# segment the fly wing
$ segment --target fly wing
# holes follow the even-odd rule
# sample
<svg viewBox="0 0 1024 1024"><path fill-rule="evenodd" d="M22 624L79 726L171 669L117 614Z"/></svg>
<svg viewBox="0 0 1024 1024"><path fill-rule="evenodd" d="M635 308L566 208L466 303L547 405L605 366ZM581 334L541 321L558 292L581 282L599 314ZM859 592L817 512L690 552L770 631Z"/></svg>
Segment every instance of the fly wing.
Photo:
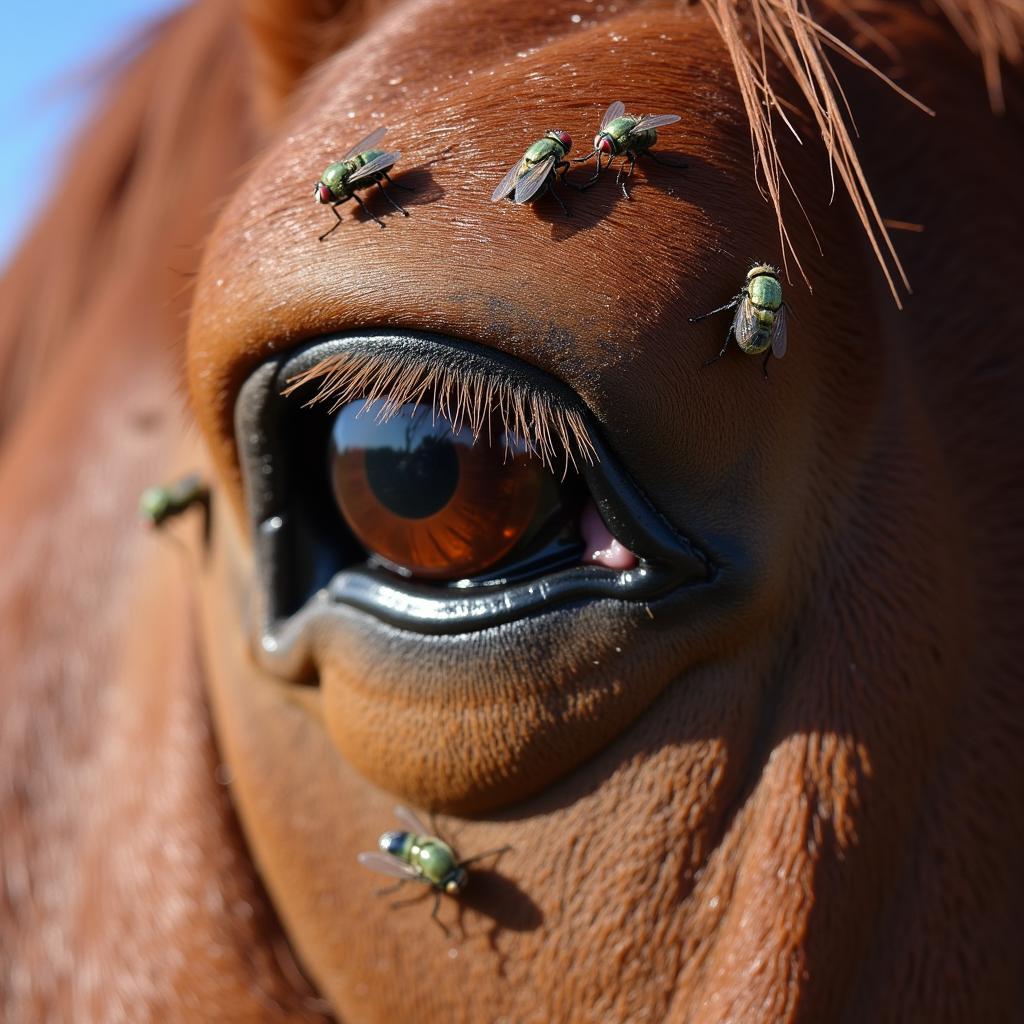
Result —
<svg viewBox="0 0 1024 1024"><path fill-rule="evenodd" d="M350 185L371 177L391 167L401 156L400 152L388 152L381 154L358 169L348 177L347 181Z"/></svg>
<svg viewBox="0 0 1024 1024"><path fill-rule="evenodd" d="M492 194L491 199L492 202L497 202L505 198L512 192L515 187L517 178L523 162L520 158L509 170Z"/></svg>
<svg viewBox="0 0 1024 1024"><path fill-rule="evenodd" d="M358 154L373 148L378 144L388 130L385 126L379 127L362 139L341 157L339 162L349 159Z"/></svg>
<svg viewBox="0 0 1024 1024"><path fill-rule="evenodd" d="M415 835L422 836L430 836L431 832L415 813L405 806L400 805L396 805L394 809L395 817L411 832Z"/></svg>
<svg viewBox="0 0 1024 1024"><path fill-rule="evenodd" d="M518 204L526 203L533 198L543 185L555 164L556 160L555 155L550 155L535 165L524 175L518 179L515 189L514 201Z"/></svg>
<svg viewBox="0 0 1024 1024"><path fill-rule="evenodd" d="M738 343L744 348L756 337L759 326L752 304L745 297L740 300L735 313L733 321L733 333Z"/></svg>
<svg viewBox="0 0 1024 1024"><path fill-rule="evenodd" d="M378 873L407 880L418 880L423 877L413 868L397 858L381 852L362 852L357 855L358 862L363 866Z"/></svg>
<svg viewBox="0 0 1024 1024"><path fill-rule="evenodd" d="M774 358L781 359L787 351L787 340L788 328L786 307L782 305L777 312L771 335L771 351Z"/></svg>
<svg viewBox="0 0 1024 1024"><path fill-rule="evenodd" d="M663 115L646 115L639 120L629 133L631 135L658 128L677 122L682 119L679 115L665 114Z"/></svg>
<svg viewBox="0 0 1024 1024"><path fill-rule="evenodd" d="M622 116L625 112L625 106L623 102L616 100L608 107L603 116L600 125L600 129L604 129L612 120Z"/></svg>

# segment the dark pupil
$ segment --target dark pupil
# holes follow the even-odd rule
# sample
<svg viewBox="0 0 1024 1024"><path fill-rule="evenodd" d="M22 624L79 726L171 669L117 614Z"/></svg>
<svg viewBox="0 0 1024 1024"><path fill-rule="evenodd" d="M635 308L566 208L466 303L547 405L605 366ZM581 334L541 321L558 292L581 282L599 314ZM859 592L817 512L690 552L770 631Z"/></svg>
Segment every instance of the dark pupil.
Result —
<svg viewBox="0 0 1024 1024"><path fill-rule="evenodd" d="M433 436L418 436L407 433L402 447L376 447L365 450L365 469L368 483L379 501L398 516L410 519L421 519L431 516L445 507L455 492L459 478L459 462L453 443Z"/></svg>
<svg viewBox="0 0 1024 1024"><path fill-rule="evenodd" d="M497 564L519 544L545 530L545 543L562 529L561 490L523 441L497 425L492 435L475 438L467 425L454 426L428 403L390 408L384 399L356 401L338 411L331 433L330 472L335 501L350 530L369 554L390 567L424 579L454 580L471 577Z"/></svg>

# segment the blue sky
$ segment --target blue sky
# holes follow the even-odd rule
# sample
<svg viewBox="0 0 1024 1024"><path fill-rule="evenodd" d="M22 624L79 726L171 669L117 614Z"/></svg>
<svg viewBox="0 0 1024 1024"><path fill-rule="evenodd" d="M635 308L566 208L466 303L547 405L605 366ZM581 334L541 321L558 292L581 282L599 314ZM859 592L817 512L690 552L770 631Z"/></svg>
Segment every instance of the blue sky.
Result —
<svg viewBox="0 0 1024 1024"><path fill-rule="evenodd" d="M10 254L33 217L47 185L55 179L55 170L64 146L88 112L91 97L79 88L61 86L64 79L108 52L154 18L182 4L180 0L51 0L42 3L25 0L3 0L0 4L0 133L3 142L0 163L0 193L6 200L0 204L0 266L6 265Z"/></svg>

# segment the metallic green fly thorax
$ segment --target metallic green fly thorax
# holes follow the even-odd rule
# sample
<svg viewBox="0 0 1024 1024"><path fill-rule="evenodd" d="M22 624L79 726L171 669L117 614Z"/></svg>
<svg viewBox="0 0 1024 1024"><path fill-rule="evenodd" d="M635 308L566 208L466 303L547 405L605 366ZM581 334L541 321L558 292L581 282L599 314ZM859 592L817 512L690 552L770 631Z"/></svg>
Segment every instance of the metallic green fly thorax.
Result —
<svg viewBox="0 0 1024 1024"><path fill-rule="evenodd" d="M353 161L341 161L330 164L323 173L321 180L333 192L337 195L343 192L345 180L358 165Z"/></svg>
<svg viewBox="0 0 1024 1024"><path fill-rule="evenodd" d="M602 133L610 137L614 148L614 155L621 155L632 143L629 137L640 118L626 115L614 119L602 129Z"/></svg>
<svg viewBox="0 0 1024 1024"><path fill-rule="evenodd" d="M428 837L414 837L414 844L410 852L409 862L420 871L423 876L436 886L442 884L459 864L452 848L439 839Z"/></svg>
<svg viewBox="0 0 1024 1024"><path fill-rule="evenodd" d="M773 274L762 273L750 278L748 286L748 295L751 302L759 309L776 310L782 305L782 288L777 276Z"/></svg>
<svg viewBox="0 0 1024 1024"><path fill-rule="evenodd" d="M384 181L399 188L407 187L393 183L388 173L402 154L398 152L388 152L376 147L386 132L386 128L380 126L364 138L338 160L328 165L320 179L314 184L313 198L316 203L329 206L335 217L335 225L318 238L323 242L342 222L336 207L352 199L381 228L385 227L384 222L370 211L357 193L374 185L393 208L404 216L408 216L408 212L390 196L384 187Z"/></svg>
<svg viewBox="0 0 1024 1024"><path fill-rule="evenodd" d="M689 318L692 324L714 314L731 309L734 315L723 346L717 355L704 364L709 365L724 356L732 339L743 352L752 355L766 354L762 369L767 380L767 362L773 356L780 359L787 350L787 312L778 270L769 264L757 263L748 272L741 291L729 302L705 314Z"/></svg>
<svg viewBox="0 0 1024 1024"><path fill-rule="evenodd" d="M566 149L560 141L548 135L532 144L524 154L523 161L530 165L538 163L552 156L559 160L565 155Z"/></svg>

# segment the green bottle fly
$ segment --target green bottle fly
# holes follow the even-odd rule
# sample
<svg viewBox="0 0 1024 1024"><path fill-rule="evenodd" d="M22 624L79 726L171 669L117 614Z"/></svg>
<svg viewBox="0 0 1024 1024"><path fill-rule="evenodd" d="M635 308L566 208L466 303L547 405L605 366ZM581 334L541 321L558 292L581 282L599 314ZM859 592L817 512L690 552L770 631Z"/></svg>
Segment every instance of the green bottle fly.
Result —
<svg viewBox="0 0 1024 1024"><path fill-rule="evenodd" d="M594 139L594 148L590 153L573 161L580 164L596 156L596 167L593 176L578 188L582 191L594 184L604 169L609 168L616 157L623 157L616 177L625 197L629 198L625 182L632 174L639 156L645 156L657 163L684 169L685 164L676 164L659 158L650 151L658 139L657 129L679 121L681 117L672 114L654 115L635 115L626 113L624 103L615 100L606 110ZM604 156L608 157L606 165L601 163Z"/></svg>
<svg viewBox="0 0 1024 1024"><path fill-rule="evenodd" d="M469 880L466 868L469 864L489 856L503 852L510 847L489 851L461 861L451 846L442 839L432 834L414 813L405 807L397 806L394 812L407 829L384 832L378 840L379 851L359 853L357 860L371 870L400 879L392 889L411 881L428 885L436 896L431 917L447 935L449 931L437 916L442 894L456 896L464 890Z"/></svg>
<svg viewBox="0 0 1024 1024"><path fill-rule="evenodd" d="M380 127L361 140L337 161L330 163L314 186L313 201L330 206L337 222L318 239L322 242L342 223L336 207L352 199L383 229L386 225L368 209L357 191L377 184L378 188L394 209L408 217L408 212L393 199L384 187L384 181L399 188L407 188L392 181L388 172L401 156L400 152L390 152L375 148L388 130L384 127Z"/></svg>
<svg viewBox="0 0 1024 1024"><path fill-rule="evenodd" d="M523 204L550 192L568 217L569 213L554 187L560 170L563 176L569 165L566 156L572 149L572 137L563 130L552 130L531 145L516 164L512 166L492 194L491 201L497 202L510 197L514 203Z"/></svg>
<svg viewBox="0 0 1024 1024"><path fill-rule="evenodd" d="M168 484L149 487L141 495L139 501L139 515L144 522L155 528L163 526L166 521L182 513L192 506L200 504L208 508L210 495L209 488L198 474L191 474L181 479Z"/></svg>
<svg viewBox="0 0 1024 1024"><path fill-rule="evenodd" d="M779 270L769 264L756 263L748 272L742 289L730 302L706 313L689 319L692 324L720 312L734 309L734 315L724 343L717 355L704 364L711 365L726 354L730 340L734 340L743 352L752 355L766 354L761 368L767 380L767 364L770 357L783 358L787 349L787 308L784 302Z"/></svg>

